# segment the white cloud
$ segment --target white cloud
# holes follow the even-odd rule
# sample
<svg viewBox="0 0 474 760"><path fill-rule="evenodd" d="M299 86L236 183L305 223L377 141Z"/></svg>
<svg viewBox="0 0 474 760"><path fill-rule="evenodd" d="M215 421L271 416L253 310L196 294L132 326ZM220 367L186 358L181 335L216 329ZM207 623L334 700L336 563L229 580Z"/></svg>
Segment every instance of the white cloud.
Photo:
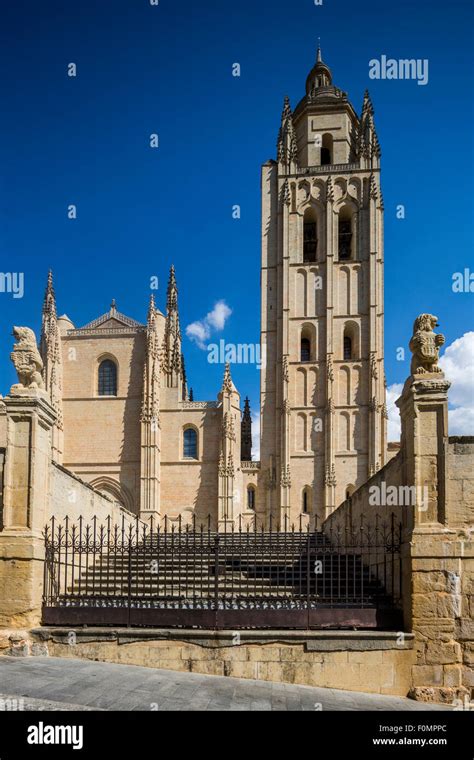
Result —
<svg viewBox="0 0 474 760"><path fill-rule="evenodd" d="M209 312L205 319L212 328L218 331L224 329L226 321L230 315L231 315L232 311L227 305L224 301L218 301L215 305L213 310Z"/></svg>
<svg viewBox="0 0 474 760"><path fill-rule="evenodd" d="M256 413L252 415L252 461L260 461L260 414Z"/></svg>
<svg viewBox="0 0 474 760"><path fill-rule="evenodd" d="M474 435L474 332L470 331L456 340L447 347L439 363L451 385L449 392L449 424L449 435ZM393 384L387 388L388 436L388 441L398 441L400 437L400 422L399 411L394 402L400 395L403 388L403 384Z"/></svg>
<svg viewBox="0 0 474 760"><path fill-rule="evenodd" d="M472 436L474 433L474 407L469 408L465 407L460 407L449 410L448 414L449 418L449 435L466 436Z"/></svg>
<svg viewBox="0 0 474 760"><path fill-rule="evenodd" d="M466 333L447 347L440 360L440 364L447 378L452 383L449 392L449 402L452 407L449 411L449 435L474 435L474 331Z"/></svg>
<svg viewBox="0 0 474 760"><path fill-rule="evenodd" d="M203 322L198 321L191 324L186 327L186 333L189 338L195 342L196 342L199 347L205 350L206 346L204 342L206 340L210 337L210 331L207 325Z"/></svg>
<svg viewBox="0 0 474 760"><path fill-rule="evenodd" d="M391 442L395 442L400 440L401 428L399 410L395 403L395 402L400 396L403 388L403 384L396 384L398 383L390 385L387 389L387 409L388 415L387 440Z"/></svg>
<svg viewBox="0 0 474 760"><path fill-rule="evenodd" d="M196 343L201 350L206 350L207 346L206 343L214 332L220 331L224 329L227 320L232 313L232 309L221 299L215 305L212 311L207 314L203 319L192 323L186 327L186 334L190 340Z"/></svg>

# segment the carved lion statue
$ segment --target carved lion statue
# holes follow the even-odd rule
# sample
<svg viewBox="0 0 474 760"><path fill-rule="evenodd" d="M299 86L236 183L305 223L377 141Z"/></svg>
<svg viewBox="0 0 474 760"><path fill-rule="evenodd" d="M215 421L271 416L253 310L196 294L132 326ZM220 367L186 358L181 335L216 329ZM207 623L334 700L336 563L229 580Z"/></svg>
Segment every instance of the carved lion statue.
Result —
<svg viewBox="0 0 474 760"><path fill-rule="evenodd" d="M413 355L411 365L411 374L441 373L442 369L438 365L440 347L445 343L445 337L441 334L436 334L433 329L438 326L438 318L433 315L424 313L418 316L414 323L413 336L410 341L409 348Z"/></svg>
<svg viewBox="0 0 474 760"><path fill-rule="evenodd" d="M15 326L13 329L13 335L17 341L10 356L17 372L20 386L35 389L44 389L44 383L42 375L43 363L37 345L35 334L29 327L19 327Z"/></svg>

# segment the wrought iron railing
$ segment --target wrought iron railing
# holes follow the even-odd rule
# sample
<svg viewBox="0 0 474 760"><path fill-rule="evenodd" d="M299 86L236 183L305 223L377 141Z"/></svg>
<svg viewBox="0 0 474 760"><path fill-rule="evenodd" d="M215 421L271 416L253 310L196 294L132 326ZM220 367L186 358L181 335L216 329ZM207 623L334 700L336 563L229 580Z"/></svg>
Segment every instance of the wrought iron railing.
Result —
<svg viewBox="0 0 474 760"><path fill-rule="evenodd" d="M355 627L386 628L400 625L398 611L402 588L401 526L392 519L378 526L331 526L326 533L301 525L283 532L271 523L243 527L239 522L225 532L214 532L211 519L201 524L165 520L158 525L122 521L121 525L101 524L95 519L90 523L51 520L45 530L45 564L43 618L44 624L182 626L222 628L280 628Z"/></svg>

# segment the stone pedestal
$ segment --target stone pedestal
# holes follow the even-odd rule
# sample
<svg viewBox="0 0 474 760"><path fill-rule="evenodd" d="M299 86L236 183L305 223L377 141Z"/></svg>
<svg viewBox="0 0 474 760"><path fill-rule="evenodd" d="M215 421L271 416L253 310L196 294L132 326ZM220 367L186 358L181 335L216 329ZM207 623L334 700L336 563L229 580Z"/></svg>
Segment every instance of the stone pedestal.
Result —
<svg viewBox="0 0 474 760"><path fill-rule="evenodd" d="M441 373L410 376L396 405L400 408L402 427L402 486L415 487L416 503L408 512L405 549L404 600L405 622L408 630L413 630L416 637L417 661L412 670L412 696L420 700L453 703L467 696L469 692L463 684L462 651L459 636L462 614L462 594L463 557L467 548L465 542L458 540L458 533L454 525L450 525L447 498L448 401L447 394L450 384Z"/></svg>
<svg viewBox="0 0 474 760"><path fill-rule="evenodd" d="M3 529L0 533L0 626L14 627L38 624L40 618L44 565L44 548L42 532L45 524L47 503L49 496L49 480L51 461L51 430L57 418L45 391L14 386L10 395L4 398L7 415L7 444L5 460L4 489Z"/></svg>
<svg viewBox="0 0 474 760"><path fill-rule="evenodd" d="M450 384L441 373L410 376L405 384L402 395L396 403L400 410L402 427L401 448L404 453L403 462L403 485L415 488L416 504L413 513L413 527L429 524L444 524L446 520L446 458L448 439L448 391Z"/></svg>

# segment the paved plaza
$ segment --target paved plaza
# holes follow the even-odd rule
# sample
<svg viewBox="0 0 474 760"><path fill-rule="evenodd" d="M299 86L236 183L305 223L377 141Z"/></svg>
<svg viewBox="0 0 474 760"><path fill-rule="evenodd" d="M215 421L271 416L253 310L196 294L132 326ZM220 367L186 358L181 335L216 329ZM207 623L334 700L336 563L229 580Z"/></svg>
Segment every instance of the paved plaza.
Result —
<svg viewBox="0 0 474 760"><path fill-rule="evenodd" d="M15 699L23 710L75 710L164 711L311 711L319 710L346 711L397 711L444 710L451 709L440 705L427 705L404 698L280 683L187 673L74 659L47 657L20 657L2 656L0 660L0 704L8 705L7 698Z"/></svg>

